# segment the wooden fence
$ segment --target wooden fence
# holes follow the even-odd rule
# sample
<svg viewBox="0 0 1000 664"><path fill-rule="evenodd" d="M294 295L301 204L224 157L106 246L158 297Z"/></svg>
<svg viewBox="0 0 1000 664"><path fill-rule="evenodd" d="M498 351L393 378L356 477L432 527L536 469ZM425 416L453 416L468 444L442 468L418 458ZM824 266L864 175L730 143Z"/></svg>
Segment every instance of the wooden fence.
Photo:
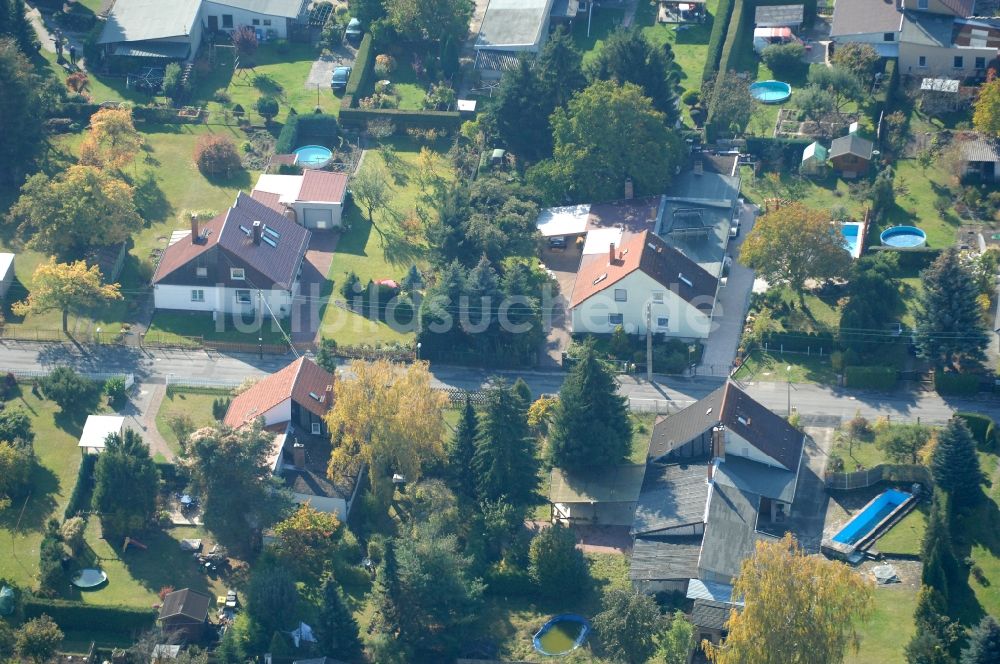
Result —
<svg viewBox="0 0 1000 664"><path fill-rule="evenodd" d="M884 481L899 483L919 483L929 487L934 484L929 469L923 465L905 464L880 464L869 469L846 473L827 473L825 480L826 488L833 490L850 490L869 487Z"/></svg>

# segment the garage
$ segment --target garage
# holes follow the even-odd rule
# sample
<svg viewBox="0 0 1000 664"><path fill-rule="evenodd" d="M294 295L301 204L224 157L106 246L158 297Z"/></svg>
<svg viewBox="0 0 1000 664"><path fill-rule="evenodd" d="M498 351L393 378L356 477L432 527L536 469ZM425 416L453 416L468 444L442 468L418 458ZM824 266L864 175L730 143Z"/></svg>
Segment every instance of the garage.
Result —
<svg viewBox="0 0 1000 664"><path fill-rule="evenodd" d="M311 208L306 208L303 212L303 224L306 228L315 229L325 229L332 228L333 224L333 212L331 209Z"/></svg>

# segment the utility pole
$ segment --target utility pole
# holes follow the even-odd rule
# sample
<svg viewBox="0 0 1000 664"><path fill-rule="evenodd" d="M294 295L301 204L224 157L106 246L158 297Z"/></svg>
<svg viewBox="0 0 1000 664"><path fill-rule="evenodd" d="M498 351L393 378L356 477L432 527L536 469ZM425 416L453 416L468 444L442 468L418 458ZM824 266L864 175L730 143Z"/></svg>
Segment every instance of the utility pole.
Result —
<svg viewBox="0 0 1000 664"><path fill-rule="evenodd" d="M258 315L256 316L258 323L258 341L259 359L262 360L263 354L263 341L262 337L263 331L263 299L262 290L258 288Z"/></svg>
<svg viewBox="0 0 1000 664"><path fill-rule="evenodd" d="M653 365L652 342L652 319L651 302L647 302L646 307L646 356L647 382L653 383Z"/></svg>
<svg viewBox="0 0 1000 664"><path fill-rule="evenodd" d="M791 417L792 412L791 407L790 395L791 381L791 371L792 367L790 365L786 367L787 389L787 416Z"/></svg>

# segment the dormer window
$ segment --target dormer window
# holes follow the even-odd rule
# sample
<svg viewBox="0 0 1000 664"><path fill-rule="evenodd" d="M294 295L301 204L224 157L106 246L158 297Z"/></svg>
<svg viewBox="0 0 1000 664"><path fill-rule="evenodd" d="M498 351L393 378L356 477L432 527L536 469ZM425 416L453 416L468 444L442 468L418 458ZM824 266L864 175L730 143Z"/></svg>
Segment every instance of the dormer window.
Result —
<svg viewBox="0 0 1000 664"><path fill-rule="evenodd" d="M230 269L230 276L232 280L237 280L241 281L245 280L245 268L236 268L234 267Z"/></svg>
<svg viewBox="0 0 1000 664"><path fill-rule="evenodd" d="M207 267L197 267L196 270L196 276L199 277L203 277L201 278L207 277Z"/></svg>

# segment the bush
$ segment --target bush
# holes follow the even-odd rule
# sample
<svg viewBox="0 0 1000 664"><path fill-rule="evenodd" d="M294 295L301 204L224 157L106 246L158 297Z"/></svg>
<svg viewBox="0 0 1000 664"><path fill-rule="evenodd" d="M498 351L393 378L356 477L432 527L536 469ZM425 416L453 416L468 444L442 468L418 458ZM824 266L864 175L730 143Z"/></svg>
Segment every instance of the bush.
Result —
<svg viewBox="0 0 1000 664"><path fill-rule="evenodd" d="M853 388L887 391L895 387L897 379L897 372L893 367L873 366L846 366L844 370L845 386Z"/></svg>
<svg viewBox="0 0 1000 664"><path fill-rule="evenodd" d="M4 401L9 399L16 395L17 389L17 383L16 376L11 372L7 372L0 381L0 401Z"/></svg>
<svg viewBox="0 0 1000 664"><path fill-rule="evenodd" d="M231 33L231 39L234 46L241 55L253 55L259 46L255 31L252 27L243 25L239 27Z"/></svg>
<svg viewBox="0 0 1000 664"><path fill-rule="evenodd" d="M700 91L691 89L693 90L688 90L682 95L681 99L682 103L688 106L693 106L698 104L701 99Z"/></svg>
<svg viewBox="0 0 1000 664"><path fill-rule="evenodd" d="M152 610L122 606L104 606L57 599L50 599L27 596L24 600L24 614L26 619L36 618L46 613L58 624L71 627L77 630L91 630L105 633L110 632L133 635L153 627L156 615Z"/></svg>
<svg viewBox="0 0 1000 664"><path fill-rule="evenodd" d="M207 176L218 176L229 177L242 168L242 162L236 146L232 140L222 135L208 134L200 137L197 142L194 159L200 171Z"/></svg>
<svg viewBox="0 0 1000 664"><path fill-rule="evenodd" d="M186 95L188 91L189 83L184 80L182 69L178 63L173 62L166 65L164 72L162 87L164 95L176 104L180 102Z"/></svg>
<svg viewBox="0 0 1000 664"><path fill-rule="evenodd" d="M125 378L122 376L113 376L105 381L103 388L104 394L108 397L109 401L112 405L121 403L125 399L126 393Z"/></svg>
<svg viewBox="0 0 1000 664"><path fill-rule="evenodd" d="M232 100L226 88L220 88L213 93L213 100L221 104L228 105Z"/></svg>
<svg viewBox="0 0 1000 664"><path fill-rule="evenodd" d="M707 81L716 77L728 26L733 9L733 0L719 0L709 40L708 45L702 80Z"/></svg>
<svg viewBox="0 0 1000 664"><path fill-rule="evenodd" d="M266 122L269 122L278 114L279 108L278 100L270 96L262 96L257 99L256 105L256 109L259 114L264 117Z"/></svg>
<svg viewBox="0 0 1000 664"><path fill-rule="evenodd" d="M458 130L462 122L460 115L457 111L416 111L393 109L376 109L342 108L339 116L342 125L361 128L366 127L369 122L376 120L387 120L401 130L418 129L425 130L440 130L447 133L451 133Z"/></svg>
<svg viewBox="0 0 1000 664"><path fill-rule="evenodd" d="M573 532L559 523L540 531L531 541L529 552L531 578L538 586L540 594L549 597L569 598L571 594L583 592L588 587L589 572L582 552L576 548L575 536Z"/></svg>
<svg viewBox="0 0 1000 664"><path fill-rule="evenodd" d="M944 395L969 396L979 392L981 381L981 376L977 374L965 374L949 372L947 373L939 369L935 371L935 388L939 394Z"/></svg>
<svg viewBox="0 0 1000 664"><path fill-rule="evenodd" d="M980 450L986 452L993 452L996 448L996 437L997 433L995 424L991 417L979 413L965 412L956 412L955 416L965 421L978 445Z"/></svg>
<svg viewBox="0 0 1000 664"><path fill-rule="evenodd" d="M321 113L317 114L302 115L290 113L276 141L274 150L278 154L288 154L294 149L305 139L315 142L317 141L329 145L334 145L339 135L339 126L336 116Z"/></svg>
<svg viewBox="0 0 1000 664"><path fill-rule="evenodd" d="M219 397L213 401L212 408L213 418L218 421L222 421L224 419L229 407L231 400L228 398Z"/></svg>
<svg viewBox="0 0 1000 664"><path fill-rule="evenodd" d="M376 75L382 78L386 77L394 71L396 67L395 59L391 55L385 54L378 54L375 60L374 71Z"/></svg>
<svg viewBox="0 0 1000 664"><path fill-rule="evenodd" d="M366 33L363 38L357 51L355 61L345 89L345 98L348 96L355 97L369 79L374 70L375 56L373 45L373 39L371 33Z"/></svg>
<svg viewBox="0 0 1000 664"><path fill-rule="evenodd" d="M91 494L93 487L93 476L97 455L91 454L85 454L82 459L78 471L76 482L64 512L64 518L71 518L87 508L91 501Z"/></svg>
<svg viewBox="0 0 1000 664"><path fill-rule="evenodd" d="M70 412L79 404L87 401L92 398L95 386L93 381L83 377L70 368L63 366L55 369L50 374L39 381L40 386L45 397L57 403L63 412Z"/></svg>
<svg viewBox="0 0 1000 664"><path fill-rule="evenodd" d="M784 44L773 44L766 47L761 54L761 58L774 73L780 76L793 75L806 66L803 60L805 53L805 46L797 41Z"/></svg>

